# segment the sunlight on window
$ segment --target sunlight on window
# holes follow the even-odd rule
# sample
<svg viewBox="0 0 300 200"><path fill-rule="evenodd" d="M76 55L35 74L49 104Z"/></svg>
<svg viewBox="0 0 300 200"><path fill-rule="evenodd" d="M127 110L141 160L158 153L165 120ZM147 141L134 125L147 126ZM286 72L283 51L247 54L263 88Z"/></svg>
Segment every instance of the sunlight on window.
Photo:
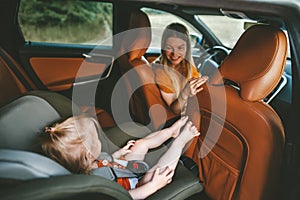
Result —
<svg viewBox="0 0 300 200"><path fill-rule="evenodd" d="M236 19L223 16L202 15L198 15L199 19L205 23L218 38L223 44L225 46L231 48L233 47L238 39L242 34L245 30L244 29L244 22L247 22L251 20Z"/></svg>

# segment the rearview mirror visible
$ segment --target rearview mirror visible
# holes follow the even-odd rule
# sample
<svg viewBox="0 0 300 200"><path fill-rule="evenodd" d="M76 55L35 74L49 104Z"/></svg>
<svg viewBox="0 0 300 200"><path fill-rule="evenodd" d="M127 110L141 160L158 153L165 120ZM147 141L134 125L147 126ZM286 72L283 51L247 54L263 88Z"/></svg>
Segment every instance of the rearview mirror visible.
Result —
<svg viewBox="0 0 300 200"><path fill-rule="evenodd" d="M245 30L251 27L251 26L259 24L260 23L255 22L245 21L243 26L244 30Z"/></svg>
<svg viewBox="0 0 300 200"><path fill-rule="evenodd" d="M203 39L203 35L201 35L196 33L192 33L188 36L190 36L191 44L192 48L198 48L202 45Z"/></svg>

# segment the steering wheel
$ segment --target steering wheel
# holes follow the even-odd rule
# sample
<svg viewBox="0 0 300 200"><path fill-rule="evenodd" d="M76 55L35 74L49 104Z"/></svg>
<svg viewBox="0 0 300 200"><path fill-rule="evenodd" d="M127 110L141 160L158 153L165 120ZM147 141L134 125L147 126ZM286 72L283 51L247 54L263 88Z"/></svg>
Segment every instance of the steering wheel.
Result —
<svg viewBox="0 0 300 200"><path fill-rule="evenodd" d="M219 64L225 59L225 57L229 55L230 51L226 48L222 46L217 46L219 45L206 49L206 51L209 55L210 54L212 59Z"/></svg>
<svg viewBox="0 0 300 200"><path fill-rule="evenodd" d="M203 52L197 60L197 67L199 72L202 72L207 71L211 72L218 67L225 58L230 52L229 50L222 46L217 46L219 45L208 48L204 51ZM208 68L210 69L207 69Z"/></svg>

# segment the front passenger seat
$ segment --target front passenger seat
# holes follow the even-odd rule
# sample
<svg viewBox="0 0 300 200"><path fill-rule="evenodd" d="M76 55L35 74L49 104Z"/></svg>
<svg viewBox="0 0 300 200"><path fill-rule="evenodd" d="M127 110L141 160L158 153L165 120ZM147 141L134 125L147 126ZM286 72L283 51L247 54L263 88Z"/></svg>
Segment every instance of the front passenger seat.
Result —
<svg viewBox="0 0 300 200"><path fill-rule="evenodd" d="M280 184L280 178L285 139L283 126L281 120L272 107L263 101L274 89L279 82L284 71L287 53L287 39L285 33L278 28L267 25L255 25L245 31L229 55L220 66L218 70L204 88L197 96L199 111L195 109L195 104L188 108L187 112L192 120L197 124L201 134L198 141L195 141L186 154L191 157L199 166L199 179L203 182L206 193L213 199L264 200L279 198Z"/></svg>
<svg viewBox="0 0 300 200"><path fill-rule="evenodd" d="M151 67L148 62L144 57L144 56L151 42L151 25L147 15L141 11L135 11L131 13L128 31L125 31L121 36L120 55L117 61L119 65L122 78L126 86L126 90L130 99L129 106L130 114L133 120L147 126L152 130L156 130L163 127L168 120L177 117L169 108L163 100L160 93L159 89L155 83L154 74Z"/></svg>

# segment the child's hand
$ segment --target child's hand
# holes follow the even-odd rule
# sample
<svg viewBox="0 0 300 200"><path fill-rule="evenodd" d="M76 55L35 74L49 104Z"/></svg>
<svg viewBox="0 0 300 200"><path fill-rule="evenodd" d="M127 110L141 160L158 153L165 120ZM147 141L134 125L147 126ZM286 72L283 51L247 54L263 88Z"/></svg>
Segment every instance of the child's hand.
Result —
<svg viewBox="0 0 300 200"><path fill-rule="evenodd" d="M131 140L129 141L128 141L126 145L119 150L113 153L112 156L114 159L118 159L123 156L129 153L131 153L131 152L130 148L135 144L135 140Z"/></svg>
<svg viewBox="0 0 300 200"><path fill-rule="evenodd" d="M135 140L131 140L127 142L127 143L122 149L126 151L128 150L131 151L129 149L135 144Z"/></svg>
<svg viewBox="0 0 300 200"><path fill-rule="evenodd" d="M174 171L169 168L170 167L166 167L164 171L160 172L160 170L158 167L155 171L152 178L151 183L156 191L162 188L168 184L171 183L173 175L174 175Z"/></svg>

